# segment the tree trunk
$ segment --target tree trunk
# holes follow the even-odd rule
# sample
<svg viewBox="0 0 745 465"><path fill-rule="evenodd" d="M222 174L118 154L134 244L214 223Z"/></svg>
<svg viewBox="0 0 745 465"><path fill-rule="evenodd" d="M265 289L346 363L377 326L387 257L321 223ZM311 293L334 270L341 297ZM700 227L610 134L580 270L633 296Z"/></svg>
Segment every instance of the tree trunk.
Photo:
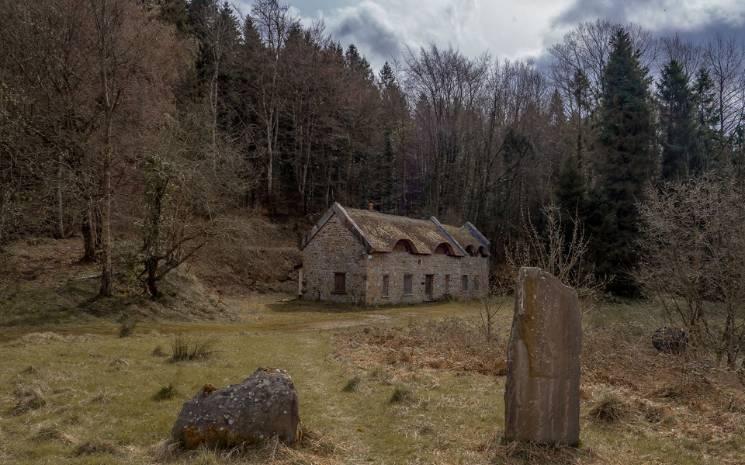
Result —
<svg viewBox="0 0 745 465"><path fill-rule="evenodd" d="M83 262L94 262L96 259L96 252L98 248L98 244L97 231L98 227L95 220L94 205L90 199L81 226L81 230L84 243L84 255L81 260Z"/></svg>
<svg viewBox="0 0 745 465"><path fill-rule="evenodd" d="M63 188L63 182L62 178L63 174L63 156L61 151L58 155L57 184L56 192L57 200L57 213L58 217L57 232L58 239L65 238L64 221Z"/></svg>
<svg viewBox="0 0 745 465"><path fill-rule="evenodd" d="M146 274L147 274L145 282L148 293L153 300L157 299L160 295L157 285L157 277L158 259L155 257L149 257L145 262Z"/></svg>
<svg viewBox="0 0 745 465"><path fill-rule="evenodd" d="M111 125L110 120L107 123L107 137L104 155L103 180L104 198L104 203L102 211L102 266L101 285L99 295L103 297L107 297L112 295L112 250L111 227L111 174L112 148L110 140L111 134Z"/></svg>
<svg viewBox="0 0 745 465"><path fill-rule="evenodd" d="M734 371L736 368L736 363L737 353L735 331L734 310L729 304L728 306L724 334L728 369Z"/></svg>

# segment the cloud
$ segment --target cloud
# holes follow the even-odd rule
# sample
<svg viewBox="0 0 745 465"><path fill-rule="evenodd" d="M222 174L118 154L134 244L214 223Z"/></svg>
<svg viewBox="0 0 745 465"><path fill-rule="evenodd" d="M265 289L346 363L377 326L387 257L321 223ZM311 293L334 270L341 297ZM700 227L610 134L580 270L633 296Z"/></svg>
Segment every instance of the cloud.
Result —
<svg viewBox="0 0 745 465"><path fill-rule="evenodd" d="M353 4L346 4L313 11L306 20L322 19L333 37L345 44L355 43L375 67L379 67L383 62L401 58L408 48L414 50L433 43L440 47L453 47L470 56L475 56L488 52L501 58L520 58L537 55L542 47L542 36L550 25L551 19L567 5L555 0L534 0L518 2L503 0L427 0L425 4L420 0L364 0Z"/></svg>
<svg viewBox="0 0 745 465"><path fill-rule="evenodd" d="M682 34L700 31L719 26L731 30L745 24L745 3L741 0L626 0L622 1L606 0L576 0L572 5L559 15L553 22L556 27L570 27L580 22L600 18L607 19L621 23L633 22L653 32L661 32L676 31Z"/></svg>
<svg viewBox="0 0 745 465"><path fill-rule="evenodd" d="M338 13L327 20L331 32L335 39L364 45L365 53L371 53L379 58L388 59L400 56L405 38L395 27L391 22L388 16L381 6L372 2L365 2L357 7L348 7L341 9Z"/></svg>
<svg viewBox="0 0 745 465"><path fill-rule="evenodd" d="M432 43L445 48L451 46L472 57L488 52L494 57L511 59L536 58L539 64L545 60L547 49L578 23L602 18L621 23L634 22L658 35L680 34L682 38L698 42L707 40L716 33L745 35L745 0L287 0L306 25L322 19L329 33L344 46L354 42L376 69L386 61L400 60L409 48L414 50ZM251 0L237 0L244 12L250 11Z"/></svg>

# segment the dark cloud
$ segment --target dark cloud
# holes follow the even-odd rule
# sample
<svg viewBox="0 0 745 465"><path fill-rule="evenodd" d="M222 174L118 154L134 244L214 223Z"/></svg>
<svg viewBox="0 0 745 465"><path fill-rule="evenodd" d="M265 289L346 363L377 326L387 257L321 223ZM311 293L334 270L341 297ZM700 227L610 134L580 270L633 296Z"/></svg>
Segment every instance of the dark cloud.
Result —
<svg viewBox="0 0 745 465"><path fill-rule="evenodd" d="M348 14L342 16L337 23L332 25L331 33L335 37L356 44L359 48L381 60L388 60L397 57L401 54L401 41L392 27L385 22L381 15L373 9L365 8L347 9Z"/></svg>
<svg viewBox="0 0 745 465"><path fill-rule="evenodd" d="M607 19L616 22L627 22L631 12L638 9L641 6L647 6L655 2L652 0L576 0L572 5L554 20L554 25L561 26L571 26L581 22L598 18Z"/></svg>
<svg viewBox="0 0 745 465"><path fill-rule="evenodd" d="M725 37L735 37L745 39L745 2L737 4L713 1L704 7L684 0L575 0L571 6L553 20L553 26L560 28L570 27L584 21L591 21L597 19L606 19L616 23L624 24L632 22L640 25L658 36L671 36L677 34L682 40L703 45L718 34Z"/></svg>

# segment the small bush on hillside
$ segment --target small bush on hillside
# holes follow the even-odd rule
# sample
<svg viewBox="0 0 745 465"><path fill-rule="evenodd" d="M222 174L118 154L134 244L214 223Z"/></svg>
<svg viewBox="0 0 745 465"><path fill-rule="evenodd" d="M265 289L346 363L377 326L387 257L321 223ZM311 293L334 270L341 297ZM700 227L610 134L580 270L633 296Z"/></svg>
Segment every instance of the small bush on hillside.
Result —
<svg viewBox="0 0 745 465"><path fill-rule="evenodd" d="M214 344L214 340L204 339L197 339L191 340L182 335L178 335L173 339L171 347L172 348L170 362L190 361L206 359L212 356L214 352L213 348Z"/></svg>
<svg viewBox="0 0 745 465"><path fill-rule="evenodd" d="M176 389L170 382L168 385L160 388L153 396L153 400L158 401L168 400L174 398L178 393Z"/></svg>

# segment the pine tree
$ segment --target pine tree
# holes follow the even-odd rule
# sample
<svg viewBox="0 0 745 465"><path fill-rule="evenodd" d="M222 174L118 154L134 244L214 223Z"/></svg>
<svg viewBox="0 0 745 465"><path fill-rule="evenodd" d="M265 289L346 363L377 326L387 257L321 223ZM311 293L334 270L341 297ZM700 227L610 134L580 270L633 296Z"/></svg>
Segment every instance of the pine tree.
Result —
<svg viewBox="0 0 745 465"><path fill-rule="evenodd" d="M611 40L612 49L603 78L604 83L599 116L599 127L598 142L602 158L598 168L598 187L595 196L600 203L597 213L597 223L593 225L593 248L598 272L602 275L615 277L607 290L620 295L632 296L638 294L638 287L631 275L639 260L635 245L638 237L639 215L637 204L643 197L643 192L654 167L651 143L653 135L649 97L649 79L639 60L640 52L634 50L628 33L620 27Z"/></svg>
<svg viewBox="0 0 745 465"><path fill-rule="evenodd" d="M658 84L658 95L660 118L660 124L663 135L662 159L661 176L663 180L681 179L687 177L691 171L700 171L701 165L700 157L695 135L695 124L693 102L693 97L689 88L689 80L682 67L674 58L663 68L660 80Z"/></svg>

